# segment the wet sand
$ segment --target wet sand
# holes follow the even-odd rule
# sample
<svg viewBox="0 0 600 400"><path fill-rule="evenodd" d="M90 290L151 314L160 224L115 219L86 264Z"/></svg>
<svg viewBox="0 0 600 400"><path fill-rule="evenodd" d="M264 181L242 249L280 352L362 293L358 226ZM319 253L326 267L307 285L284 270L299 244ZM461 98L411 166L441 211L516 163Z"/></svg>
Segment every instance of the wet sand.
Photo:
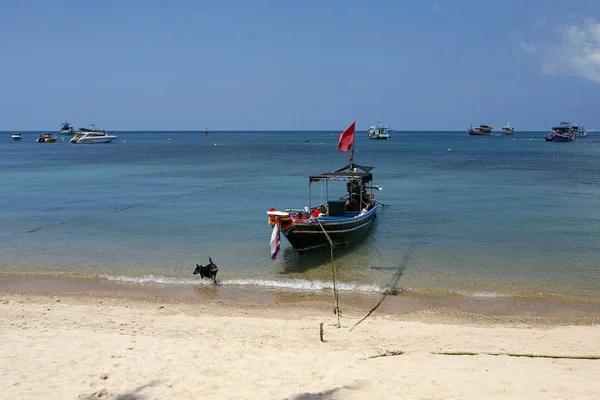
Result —
<svg viewBox="0 0 600 400"><path fill-rule="evenodd" d="M470 322L482 321L491 322L519 322L563 325L567 324L588 325L600 323L600 299L592 298L588 301L556 297L480 297L420 295L408 292L385 296L379 293L339 292L340 309L354 310L358 313L367 312L380 303L374 314L401 316L405 318L434 318L452 322L458 320ZM81 278L22 276L16 277L0 276L0 293L17 293L77 295L83 294L99 296L122 296L141 299L146 298L155 298L170 302L202 303L217 302L235 307L246 303L274 307L308 307L317 310L331 310L334 305L333 290L313 291L245 286L205 285L179 285L148 283L125 283L96 278ZM443 318L447 315L449 320Z"/></svg>

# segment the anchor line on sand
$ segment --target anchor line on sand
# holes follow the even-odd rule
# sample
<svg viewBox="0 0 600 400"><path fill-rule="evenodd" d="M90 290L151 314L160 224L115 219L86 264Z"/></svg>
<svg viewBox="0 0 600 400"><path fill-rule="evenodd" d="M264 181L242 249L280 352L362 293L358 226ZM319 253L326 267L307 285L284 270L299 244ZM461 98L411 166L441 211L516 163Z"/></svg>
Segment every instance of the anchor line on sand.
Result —
<svg viewBox="0 0 600 400"><path fill-rule="evenodd" d="M395 270L393 275L384 292L379 302L360 320L351 327L349 331L351 331L358 325L368 318L383 302L389 294L395 294L397 291L396 286L402 277L406 268L409 263L414 247L414 242L406 252L402 261Z"/></svg>

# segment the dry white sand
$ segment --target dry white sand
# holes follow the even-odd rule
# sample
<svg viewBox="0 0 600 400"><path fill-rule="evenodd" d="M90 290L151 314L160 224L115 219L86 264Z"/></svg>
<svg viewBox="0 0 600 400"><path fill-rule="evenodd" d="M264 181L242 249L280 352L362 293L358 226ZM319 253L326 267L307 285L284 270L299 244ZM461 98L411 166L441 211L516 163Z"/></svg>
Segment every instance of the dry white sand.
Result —
<svg viewBox="0 0 600 400"><path fill-rule="evenodd" d="M153 299L137 299L114 295L0 294L0 399L54 399L101 398L127 400L160 399L503 399L600 399L600 360L516 357L505 355L440 355L435 352L512 353L563 356L600 356L600 325L574 326L465 322L446 317L427 318L427 312L410 316L372 316L350 331L365 312L351 311L343 315L341 329L335 327L336 318L330 310L298 306L231 304L221 301L194 304ZM325 342L319 340L319 322L324 322ZM377 356L402 351L400 355Z"/></svg>

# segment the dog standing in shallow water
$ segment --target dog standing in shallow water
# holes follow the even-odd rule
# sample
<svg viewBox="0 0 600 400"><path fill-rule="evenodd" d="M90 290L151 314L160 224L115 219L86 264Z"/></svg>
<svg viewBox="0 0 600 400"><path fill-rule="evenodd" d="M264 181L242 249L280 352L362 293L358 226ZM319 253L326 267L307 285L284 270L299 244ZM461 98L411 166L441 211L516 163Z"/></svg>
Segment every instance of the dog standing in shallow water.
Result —
<svg viewBox="0 0 600 400"><path fill-rule="evenodd" d="M216 285L216 277L218 270L218 269L217 265L213 262L211 258L209 256L209 262L210 263L205 266L200 265L196 264L197 266L193 273L194 274L200 274L202 279L206 277L206 278L210 278L213 279L213 280Z"/></svg>

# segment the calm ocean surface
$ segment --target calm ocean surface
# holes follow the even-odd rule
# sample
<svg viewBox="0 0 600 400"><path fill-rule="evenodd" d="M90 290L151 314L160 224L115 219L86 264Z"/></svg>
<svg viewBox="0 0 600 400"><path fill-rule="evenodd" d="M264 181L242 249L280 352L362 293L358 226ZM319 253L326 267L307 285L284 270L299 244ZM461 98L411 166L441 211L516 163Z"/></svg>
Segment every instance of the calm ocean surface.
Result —
<svg viewBox="0 0 600 400"><path fill-rule="evenodd" d="M0 274L59 275L139 282L200 284L192 273L196 263L206 264L210 255L219 267L218 281L226 285L248 285L315 290L331 287L331 269L328 250L298 255L282 235L282 249L276 261L270 261L269 241L271 232L265 210L308 206L308 175L338 169L347 163L347 153L337 153L337 132L212 132L206 137L203 132L112 132L120 137L117 144L71 145L68 140L45 144L33 142L40 132L23 132L23 142L10 141L11 132L0 132ZM376 195L386 206L358 244L336 249L337 277L343 290L380 291L402 270L398 288L423 293L477 296L549 295L600 299L600 137L594 135L569 143L545 143L542 132L517 133L511 136L470 137L466 132L397 132L390 141L368 140L365 132L357 132L355 162L374 167L374 183L384 188ZM313 204L320 200L320 184L313 184ZM343 194L336 190L330 187L331 199Z"/></svg>

